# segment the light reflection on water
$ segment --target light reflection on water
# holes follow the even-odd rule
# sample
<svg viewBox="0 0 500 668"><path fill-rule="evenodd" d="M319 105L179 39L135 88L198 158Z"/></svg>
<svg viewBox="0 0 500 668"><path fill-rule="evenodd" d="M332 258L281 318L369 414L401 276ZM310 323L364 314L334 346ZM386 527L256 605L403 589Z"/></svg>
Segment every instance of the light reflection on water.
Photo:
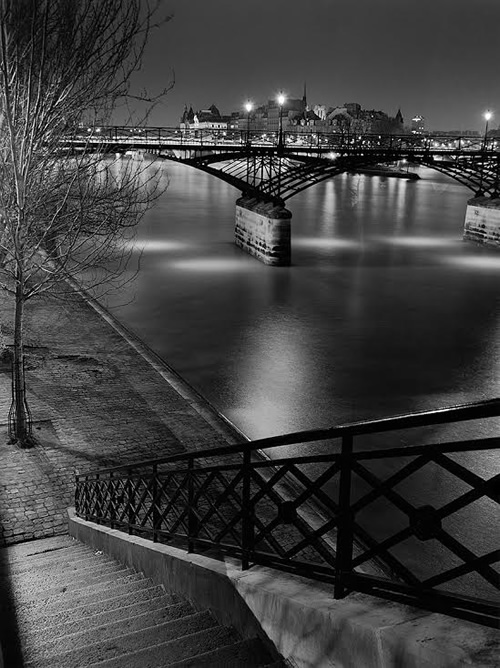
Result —
<svg viewBox="0 0 500 668"><path fill-rule="evenodd" d="M230 273L239 272L258 271L254 264L244 263L239 260L239 258L230 259L223 257L218 258L195 258L171 261L169 265L171 269L177 269L189 272L213 272L217 273L222 272L228 272Z"/></svg>
<svg viewBox="0 0 500 668"><path fill-rule="evenodd" d="M461 257L451 257L446 260L452 265L466 268L479 270L483 269L489 272L493 270L499 273L500 269L500 254L497 256Z"/></svg>
<svg viewBox="0 0 500 668"><path fill-rule="evenodd" d="M391 238L382 238L381 240L389 244L412 247L419 248L430 248L453 247L463 242L456 237L442 238L430 236L423 237L423 236L402 237L396 236Z"/></svg>
<svg viewBox="0 0 500 668"><path fill-rule="evenodd" d="M156 253L184 250L189 247L189 244L183 242L172 240L149 240L140 238L127 245L137 251L149 253L151 252Z"/></svg>
<svg viewBox="0 0 500 668"><path fill-rule="evenodd" d="M359 242L348 239L303 237L294 234L293 242L293 246L295 249L300 248L315 248L338 249L350 248L355 249L359 248L360 244Z"/></svg>

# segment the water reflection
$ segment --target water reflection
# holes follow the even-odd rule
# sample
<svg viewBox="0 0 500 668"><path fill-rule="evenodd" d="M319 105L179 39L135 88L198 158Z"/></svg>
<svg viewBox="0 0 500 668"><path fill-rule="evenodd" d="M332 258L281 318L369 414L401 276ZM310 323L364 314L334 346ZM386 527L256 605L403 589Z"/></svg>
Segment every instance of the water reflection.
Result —
<svg viewBox="0 0 500 668"><path fill-rule="evenodd" d="M360 242L349 239L317 237L309 237L294 236L292 243L293 248L304 248L327 249L343 249L347 248L356 249L360 248Z"/></svg>
<svg viewBox="0 0 500 668"><path fill-rule="evenodd" d="M484 256L477 256L455 257L447 258L446 262L461 268L466 268L478 270L486 270L489 274L491 271L500 272L500 255L486 255Z"/></svg>
<svg viewBox="0 0 500 668"><path fill-rule="evenodd" d="M382 237L381 241L390 244L401 246L420 248L431 248L454 247L459 243L463 243L461 239L457 239L457 237L440 238L436 236L392 236L394 237L386 238Z"/></svg>
<svg viewBox="0 0 500 668"><path fill-rule="evenodd" d="M169 263L170 268L190 272L208 272L212 273L227 272L231 273L238 272L258 271L254 263L242 262L240 258L229 259L222 257L218 258L196 258L179 260L173 261Z"/></svg>

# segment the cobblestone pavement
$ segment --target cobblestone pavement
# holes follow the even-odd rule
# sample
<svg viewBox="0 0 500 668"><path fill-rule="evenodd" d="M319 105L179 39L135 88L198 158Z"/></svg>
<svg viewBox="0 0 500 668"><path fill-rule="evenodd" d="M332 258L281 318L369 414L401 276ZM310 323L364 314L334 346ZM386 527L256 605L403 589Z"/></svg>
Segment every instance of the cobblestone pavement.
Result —
<svg viewBox="0 0 500 668"><path fill-rule="evenodd" d="M73 481L75 472L173 454L187 450L224 445L238 440L238 436L198 397L167 368L160 374L147 360L83 299L77 296L70 301L63 302L44 298L28 303L26 315L26 375L29 405L33 416L37 446L24 450L8 442L7 423L11 392L10 371L0 367L0 546L67 532L66 510L73 502ZM0 293L0 337L12 345L13 304L5 293Z"/></svg>

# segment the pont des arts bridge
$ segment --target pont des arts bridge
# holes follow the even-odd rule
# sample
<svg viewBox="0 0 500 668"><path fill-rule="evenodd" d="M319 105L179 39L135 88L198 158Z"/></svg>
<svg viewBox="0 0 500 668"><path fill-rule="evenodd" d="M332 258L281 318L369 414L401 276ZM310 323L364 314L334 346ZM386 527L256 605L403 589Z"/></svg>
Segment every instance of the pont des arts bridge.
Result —
<svg viewBox="0 0 500 668"><path fill-rule="evenodd" d="M500 245L500 139L476 138L457 136L387 135L337 133L301 133L281 131L265 134L250 131L204 130L182 130L178 128L112 126L78 130L63 142L64 150L124 154L133 150L192 166L223 180L241 191L242 195L236 202L235 243L268 265L289 265L291 260L291 212L285 208L286 201L298 193L340 173L377 169L377 173L395 174L387 166L403 161L436 169L471 189L474 195L467 203L463 238ZM412 176L401 172L399 176Z"/></svg>

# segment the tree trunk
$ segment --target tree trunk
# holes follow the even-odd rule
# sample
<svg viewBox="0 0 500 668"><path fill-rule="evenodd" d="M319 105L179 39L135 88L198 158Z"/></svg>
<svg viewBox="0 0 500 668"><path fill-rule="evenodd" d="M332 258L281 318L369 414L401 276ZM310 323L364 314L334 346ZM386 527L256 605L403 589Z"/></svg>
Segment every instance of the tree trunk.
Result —
<svg viewBox="0 0 500 668"><path fill-rule="evenodd" d="M10 437L24 447L31 445L31 418L26 399L24 363L23 328L24 304L24 278L19 271L16 282L15 309L14 344L13 372L12 383L12 403L9 418L9 429Z"/></svg>

